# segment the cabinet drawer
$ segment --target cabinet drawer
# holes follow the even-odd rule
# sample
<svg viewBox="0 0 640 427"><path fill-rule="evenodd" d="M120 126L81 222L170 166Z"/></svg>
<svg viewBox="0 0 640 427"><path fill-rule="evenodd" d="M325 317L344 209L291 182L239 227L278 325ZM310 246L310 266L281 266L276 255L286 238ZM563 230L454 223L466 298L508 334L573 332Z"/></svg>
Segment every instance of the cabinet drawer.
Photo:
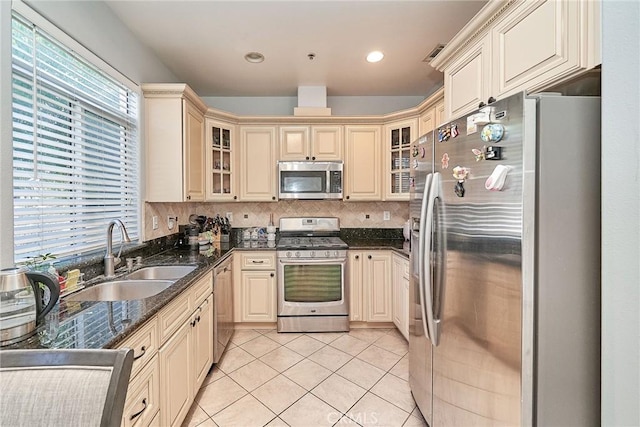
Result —
<svg viewBox="0 0 640 427"><path fill-rule="evenodd" d="M190 301L191 292L188 291L183 293L158 313L158 321L160 344L161 345L178 330L187 319L192 312Z"/></svg>
<svg viewBox="0 0 640 427"><path fill-rule="evenodd" d="M135 334L124 341L119 347L122 348L130 348L134 350L134 358L131 375L131 378L135 377L138 373L156 353L158 348L158 337L157 318L154 317L138 330Z"/></svg>
<svg viewBox="0 0 640 427"><path fill-rule="evenodd" d="M126 398L121 426L126 427L132 426L139 427L145 427L153 424L154 420L158 419L156 416L159 410L160 393L159 382L159 369L157 356L154 356L148 364L130 381Z"/></svg>
<svg viewBox="0 0 640 427"><path fill-rule="evenodd" d="M195 284L191 286L187 292L191 294L194 299L193 300L192 308L196 309L195 308L208 298L208 297L213 291L213 278L211 270Z"/></svg>
<svg viewBox="0 0 640 427"><path fill-rule="evenodd" d="M241 254L241 270L270 270L275 268L275 253L266 253L257 253Z"/></svg>

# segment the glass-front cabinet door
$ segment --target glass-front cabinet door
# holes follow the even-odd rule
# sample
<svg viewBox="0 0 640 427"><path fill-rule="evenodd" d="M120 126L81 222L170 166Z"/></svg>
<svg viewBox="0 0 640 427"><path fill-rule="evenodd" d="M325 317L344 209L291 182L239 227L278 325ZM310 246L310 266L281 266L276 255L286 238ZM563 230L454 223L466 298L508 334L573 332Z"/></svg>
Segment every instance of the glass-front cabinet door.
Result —
<svg viewBox="0 0 640 427"><path fill-rule="evenodd" d="M385 180L384 181L385 200L409 200L410 181L411 143L417 137L418 119L410 119L403 121L390 124L386 126L386 132L387 156Z"/></svg>
<svg viewBox="0 0 640 427"><path fill-rule="evenodd" d="M206 121L206 143L207 166L206 168L207 200L237 200L236 190L234 180L235 171L234 144L236 129L235 125L207 118Z"/></svg>

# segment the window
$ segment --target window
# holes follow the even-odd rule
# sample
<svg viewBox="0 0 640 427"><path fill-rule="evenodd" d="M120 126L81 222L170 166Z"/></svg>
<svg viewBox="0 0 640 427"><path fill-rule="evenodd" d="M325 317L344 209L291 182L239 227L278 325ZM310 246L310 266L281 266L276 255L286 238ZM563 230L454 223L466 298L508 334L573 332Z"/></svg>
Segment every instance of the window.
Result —
<svg viewBox="0 0 640 427"><path fill-rule="evenodd" d="M104 247L107 223L112 219L119 218L124 222L132 240L139 236L138 121L138 95L127 87L78 55L14 12L12 23L12 70L14 241L16 262L50 252L57 256L76 255Z"/></svg>

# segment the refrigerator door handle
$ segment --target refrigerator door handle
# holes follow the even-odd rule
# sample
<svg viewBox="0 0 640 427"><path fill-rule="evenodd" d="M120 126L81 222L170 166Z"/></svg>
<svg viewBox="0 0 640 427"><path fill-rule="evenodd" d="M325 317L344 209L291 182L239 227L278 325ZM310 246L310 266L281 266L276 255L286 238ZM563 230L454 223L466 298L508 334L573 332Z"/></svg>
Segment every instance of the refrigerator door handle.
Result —
<svg viewBox="0 0 640 427"><path fill-rule="evenodd" d="M437 330L437 324L434 318L433 309L433 277L434 267L431 261L431 252L433 225L433 212L435 204L435 200L439 197L438 189L440 188L441 174L437 172L433 174L431 182L426 210L425 233L424 231L425 250L429 250L429 266L423 270L426 277L428 272L428 280L425 280L425 285L428 284L424 291L424 306L426 311L427 323L429 329L431 342L434 346L438 346L439 342L439 334Z"/></svg>
<svg viewBox="0 0 640 427"><path fill-rule="evenodd" d="M425 335L431 341L431 332L429 328L429 323L427 318L426 307L425 291L426 283L425 271L426 251L426 241L429 235L425 228L428 202L433 174L429 173L426 177L420 215L420 229L418 250L419 293L422 323Z"/></svg>

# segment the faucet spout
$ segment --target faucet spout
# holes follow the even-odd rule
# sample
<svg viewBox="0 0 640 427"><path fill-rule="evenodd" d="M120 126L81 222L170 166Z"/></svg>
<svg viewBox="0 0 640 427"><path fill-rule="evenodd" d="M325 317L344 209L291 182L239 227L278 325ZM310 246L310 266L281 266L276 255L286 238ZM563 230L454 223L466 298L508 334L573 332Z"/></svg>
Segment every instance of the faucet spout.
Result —
<svg viewBox="0 0 640 427"><path fill-rule="evenodd" d="M115 276L115 266L120 263L120 258L119 258L122 248L123 243L131 241L125 226L123 222L119 219L114 219L108 224L107 231L107 246L106 253L104 258L105 272L104 274L107 278ZM116 224L121 232L121 238L122 242L118 256L113 256L113 229Z"/></svg>

